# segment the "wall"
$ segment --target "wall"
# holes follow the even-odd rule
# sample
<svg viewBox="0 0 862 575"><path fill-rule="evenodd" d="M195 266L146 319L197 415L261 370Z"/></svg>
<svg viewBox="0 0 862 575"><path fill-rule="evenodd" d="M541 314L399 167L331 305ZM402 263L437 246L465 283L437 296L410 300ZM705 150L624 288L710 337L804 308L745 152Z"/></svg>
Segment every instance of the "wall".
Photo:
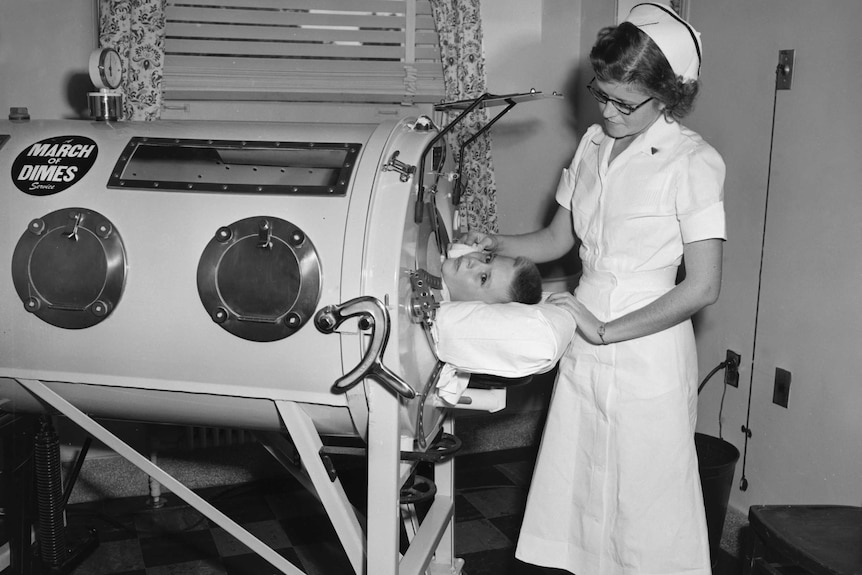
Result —
<svg viewBox="0 0 862 575"><path fill-rule="evenodd" d="M862 503L860 441L862 437L862 387L858 382L857 356L862 337L858 291L862 262L858 254L862 216L860 149L862 145L862 109L859 105L862 82L858 71L862 42L857 30L862 22L862 7L857 0L834 0L825 5L801 0L769 0L741 5L731 0L692 3L691 18L705 35L705 93L690 123L718 147L728 163L727 204L730 237L725 250L725 280L720 301L700 322L701 372L722 360L727 347L744 354L740 388L728 390L723 412L725 438L743 448L741 429L750 405L750 438L746 468L749 490L733 492L731 503L744 510L752 503ZM791 91L773 91L779 49L795 49L797 62ZM721 406L721 383L713 383L701 401L701 427L715 434ZM771 403L776 366L792 371L790 406L786 409ZM774 138L771 133L774 100Z"/></svg>
<svg viewBox="0 0 862 575"><path fill-rule="evenodd" d="M859 485L862 463L858 446L862 431L862 389L857 380L856 357L862 337L857 287L862 274L862 259L857 254L862 228L862 200L859 195L862 167L857 155L862 146L862 108L858 105L862 81L857 73L862 43L857 31L862 21L862 5L856 0L834 0L825 11L822 4L799 1L771 0L741 4L733 0L689 0L690 18L704 37L703 92L687 125L698 131L722 153L727 163L726 201L729 240L725 243L723 288L719 302L696 317L701 377L724 360L727 348L742 353L739 388L723 388L721 371L710 380L700 397L699 431L724 438L745 452L743 425L751 429L745 466L748 490L738 489L744 462L737 463L730 505L743 513L753 503L862 503ZM600 27L614 23L614 2L582 0L580 54L585 57ZM774 88L779 49L797 50L796 76L792 90L776 93ZM786 409L771 403L776 366L792 371L790 406ZM577 95L579 127L594 121L594 107L582 92ZM502 211L509 199L500 198Z"/></svg>
<svg viewBox="0 0 862 575"><path fill-rule="evenodd" d="M524 233L540 228L548 221L556 205L553 199L562 168L568 165L577 145L576 92L571 89L575 80L570 73L580 61L581 0L496 0L481 3L488 92L499 95L528 92L532 89L549 95L555 92L564 97L537 100L518 104L497 122L491 130L494 169L497 186L499 228L502 233ZM545 279L552 282L573 271L571 266L555 265L544 270ZM492 116L505 108L488 108Z"/></svg>
<svg viewBox="0 0 862 575"><path fill-rule="evenodd" d="M28 107L32 119L76 118L87 115L87 93L93 89L88 74L89 54L97 45L95 0L1 0L0 5L0 100L0 112L5 117L10 107Z"/></svg>

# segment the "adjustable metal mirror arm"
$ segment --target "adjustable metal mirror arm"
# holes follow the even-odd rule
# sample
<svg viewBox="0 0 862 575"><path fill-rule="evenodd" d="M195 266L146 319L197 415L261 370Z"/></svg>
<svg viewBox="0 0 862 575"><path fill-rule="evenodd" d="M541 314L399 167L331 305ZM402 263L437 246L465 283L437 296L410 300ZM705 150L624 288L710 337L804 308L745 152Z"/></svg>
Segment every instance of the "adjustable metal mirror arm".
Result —
<svg viewBox="0 0 862 575"><path fill-rule="evenodd" d="M460 146L458 161L458 176L453 193L453 204L457 206L460 202L461 197L463 164L464 152L477 138L489 129L504 115L519 102L525 102L550 97L562 99L562 95L554 92L548 96L535 90L529 92L499 96L485 93L474 100L464 100L439 104L435 106L435 111L443 111L464 108L462 112L431 141L423 152L419 169L418 194L415 209L415 223L421 222L422 218L424 195L424 163L429 151L436 142L457 125L470 113L480 107L505 105L507 106Z"/></svg>
<svg viewBox="0 0 862 575"><path fill-rule="evenodd" d="M507 106L484 126L462 144L459 150L458 178L456 179L453 194L453 205L460 205L463 176L464 153L467 148L480 136L488 130L504 115L518 103L510 99L505 99Z"/></svg>
<svg viewBox="0 0 862 575"><path fill-rule="evenodd" d="M458 116L458 117L441 130L426 146L422 153L420 160L417 193L417 198L414 213L414 222L419 223L422 221L424 208L424 187L425 165L426 159L433 146L464 119L468 114L478 107L486 100L493 97L491 94L485 93L476 99L465 109ZM445 109L446 104L442 104L434 108L438 110Z"/></svg>

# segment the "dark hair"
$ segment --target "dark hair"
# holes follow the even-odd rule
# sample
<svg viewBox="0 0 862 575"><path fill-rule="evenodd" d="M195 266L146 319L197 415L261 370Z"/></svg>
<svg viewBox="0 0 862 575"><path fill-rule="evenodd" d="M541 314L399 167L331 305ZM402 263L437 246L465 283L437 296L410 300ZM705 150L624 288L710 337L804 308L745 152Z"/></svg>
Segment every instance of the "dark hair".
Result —
<svg viewBox="0 0 862 575"><path fill-rule="evenodd" d="M675 74L665 56L651 38L636 26L628 22L624 22L617 26L605 28L601 30L589 56L596 77L603 81L610 81L637 85L661 102L665 104L665 115L678 120L684 117L691 111L699 89L699 81L685 81Z"/></svg>
<svg viewBox="0 0 862 575"><path fill-rule="evenodd" d="M516 271L509 289L509 294L512 301L527 304L538 304L542 297L542 279L538 267L529 259L522 257L515 258L515 267Z"/></svg>

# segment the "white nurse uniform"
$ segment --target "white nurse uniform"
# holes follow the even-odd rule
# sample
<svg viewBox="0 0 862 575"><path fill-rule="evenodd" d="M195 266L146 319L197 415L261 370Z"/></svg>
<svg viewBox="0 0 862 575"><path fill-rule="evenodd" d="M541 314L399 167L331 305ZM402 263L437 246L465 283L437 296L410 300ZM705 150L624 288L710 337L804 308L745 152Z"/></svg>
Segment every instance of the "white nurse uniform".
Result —
<svg viewBox="0 0 862 575"><path fill-rule="evenodd" d="M650 336L603 346L592 345L578 335L562 359L528 499L516 556L527 563L562 568L578 575L710 574L708 539L694 443L698 376L695 342L690 320ZM582 277L575 294L602 321L609 321L643 307L673 288L686 242L725 237L723 190L725 167L720 155L695 132L661 117L609 165L608 160L613 142L597 125L586 132L569 168L565 169L555 198L562 207L571 210L574 229L581 242Z"/></svg>

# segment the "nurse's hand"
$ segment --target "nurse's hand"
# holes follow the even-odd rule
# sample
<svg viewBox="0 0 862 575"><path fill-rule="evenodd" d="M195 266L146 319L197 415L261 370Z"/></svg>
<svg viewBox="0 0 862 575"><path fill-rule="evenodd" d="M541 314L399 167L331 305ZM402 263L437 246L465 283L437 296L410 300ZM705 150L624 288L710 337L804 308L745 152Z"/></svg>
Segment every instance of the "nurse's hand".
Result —
<svg viewBox="0 0 862 575"><path fill-rule="evenodd" d="M547 298L546 302L552 304L564 309L570 313L574 319L578 330L581 334L588 342L599 345L603 343L598 334L598 328L601 323L592 312L590 312L573 294L566 292L552 294Z"/></svg>
<svg viewBox="0 0 862 575"><path fill-rule="evenodd" d="M498 243L497 239L494 235L476 231L468 231L465 235L460 238L458 242L468 245L476 245L484 250L493 251L498 247Z"/></svg>

